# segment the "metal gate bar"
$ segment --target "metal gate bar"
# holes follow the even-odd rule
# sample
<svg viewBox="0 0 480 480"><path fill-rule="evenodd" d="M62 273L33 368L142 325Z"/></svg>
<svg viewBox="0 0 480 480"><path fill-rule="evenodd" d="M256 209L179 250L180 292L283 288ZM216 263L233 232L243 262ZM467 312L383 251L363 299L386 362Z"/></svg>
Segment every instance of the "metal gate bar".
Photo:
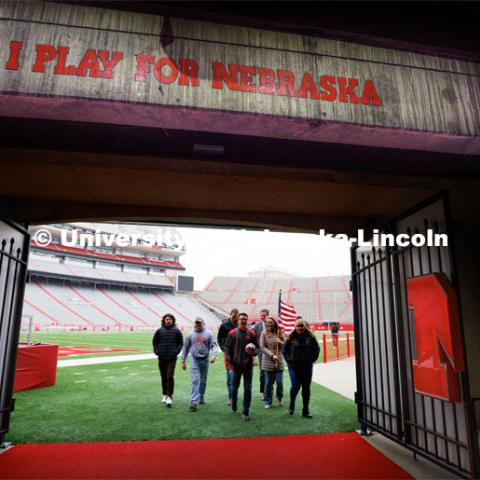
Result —
<svg viewBox="0 0 480 480"><path fill-rule="evenodd" d="M413 383L413 361L416 357L415 330L407 296L407 280L412 277L437 272L443 272L448 275L458 295L458 287L455 276L451 228L448 213L448 198L446 194L440 194L426 201L390 222L381 230L386 233L425 233L431 228L436 234L447 233L451 247L403 247L369 248L354 246L351 251L352 269L352 290L354 301L354 320L356 332L356 344L357 388L356 397L358 416L363 432L368 428L375 430L462 477L478 473L478 453L472 430L476 424L473 415L473 404L470 398L467 372L461 374L463 401L454 404L416 392Z"/></svg>
<svg viewBox="0 0 480 480"><path fill-rule="evenodd" d="M427 428L426 411L426 402L430 403L431 412L435 411L434 405L437 401L440 405L442 418L442 430L446 433L446 427L445 402L413 392L413 389L406 389L409 393L412 404L420 403L421 409L421 424L417 417L416 408L412 409L413 413L413 420L406 419L406 423L411 427L415 428L417 440L415 444L418 448L420 444L418 440L419 430L422 433L424 449L427 454L434 454L435 458L440 458L438 452L438 438L444 439L445 447L446 463L453 465L459 465L461 456L460 451L461 446L467 449L467 444L459 440L458 427L458 422L456 409L452 407L452 412L454 428L454 438L451 437L438 431L435 419L435 415L432 415L433 429ZM403 287L406 292L406 279L415 276L415 268L413 256L412 247L405 247L397 250L395 254L402 259L399 261L404 273L408 272L407 265L409 268L409 274L403 276ZM412 334L412 328L405 328L403 334L408 338L409 354L405 364L409 366L410 372L410 378L413 378L413 371L412 360L415 356L413 350L415 345L415 341ZM454 443L456 451L456 462L450 461L448 441ZM421 258L419 255L418 260L418 274L432 273L424 270L421 263ZM433 435L434 451L429 448L429 440L428 434ZM407 310L404 315L408 315L408 305L402 302L403 305ZM405 257L408 253L408 264L405 263Z"/></svg>
<svg viewBox="0 0 480 480"><path fill-rule="evenodd" d="M399 346L393 337L391 342L392 348L393 377L394 381L394 390L396 402L397 420L397 435L398 439L402 439L405 434L405 430L403 422L403 417L405 413L405 405L408 410L408 405L402 395L406 395L405 389L401 389L400 385L404 385L406 381L404 373L399 367L399 363L403 358L403 350ZM391 335L398 339L401 337L398 333L399 325L395 322L396 314L396 308L398 308L398 304L395 300L393 288L393 277L394 273L392 268L393 262L392 251L391 247L387 246L386 251L387 284L382 283L382 288L386 288L388 292L390 309L389 311L391 328L390 326ZM402 345L403 339L401 339L400 345ZM399 371L399 375L395 374ZM404 407L402 410L402 404Z"/></svg>
<svg viewBox="0 0 480 480"><path fill-rule="evenodd" d="M384 382L383 369L380 369L380 382L381 400L382 408L384 409L383 416L383 423L386 429L386 415L385 410L386 408L385 401ZM376 335L380 335L380 306L381 302L378 295L379 290L377 287L375 290L376 296L375 300L377 325L374 331L377 331L379 333ZM378 266L376 260L376 252L373 248L374 281L376 286L378 284L377 269ZM382 348L382 344L380 342L379 354L380 358L387 358L387 374L388 372L388 358L385 353L383 356ZM390 426L391 419L389 415L389 424ZM379 250L379 256L381 253ZM384 327L383 329L384 333L385 331Z"/></svg>
<svg viewBox="0 0 480 480"><path fill-rule="evenodd" d="M468 452L468 444L460 439L457 412L457 407L440 400L415 392L412 384L407 384L408 404L414 407L410 409L411 415L405 415L405 427L407 432L414 427L416 439L404 440L406 446L462 476L469 473L468 467L463 465L461 449ZM401 277L402 288L399 294L399 302L402 306L402 310L397 322L403 326L401 337L407 339L408 347L405 351L407 355L402 365L409 370L410 379L414 378L412 360L416 357L414 331L406 297L406 283L408 278L437 271L443 271L452 276L451 265L446 266L446 262L442 260L441 246L436 248L437 252L438 266L434 268L430 247L409 247L396 248L394 253L398 258L397 267L399 275L399 285ZM450 416L453 420L453 427L454 437L447 435L446 407L450 412ZM406 231L408 235L421 232L418 228L407 227ZM437 412L439 408L442 422L441 429L437 422ZM423 219L424 233L430 224L428 219ZM439 453L439 443L442 439L443 454ZM445 228L445 232L440 232L437 221L437 233L448 233ZM451 447L455 450L450 454Z"/></svg>
<svg viewBox="0 0 480 480"><path fill-rule="evenodd" d="M360 387L357 391L357 402L362 430L373 426L376 430L381 429L384 434L388 436L397 437L401 431L397 407L400 403L398 395L399 389L397 385L398 381L394 373L397 369L396 350L396 344L388 342L389 332L393 327L393 323L388 321L393 317L386 312L392 312L393 304L389 289L384 288L385 278L392 276L389 267L389 252L379 249L373 251L371 255L361 253L360 260L356 260L352 280L352 289L354 297L359 301L354 303L354 321L357 327L362 321L367 328L358 328L359 335L355 336L356 347L360 353L357 357L357 383ZM379 289L372 287L379 285L379 278L381 283ZM380 363L382 359L386 359L384 363ZM360 376L360 369L364 374ZM381 388L372 388L377 385Z"/></svg>
<svg viewBox="0 0 480 480"><path fill-rule="evenodd" d="M13 409L13 402L12 398L16 357L19 335L26 277L30 236L28 232L20 226L6 221L0 221L0 347L4 348L0 361L0 446L4 445L5 435L9 429L10 414Z"/></svg>

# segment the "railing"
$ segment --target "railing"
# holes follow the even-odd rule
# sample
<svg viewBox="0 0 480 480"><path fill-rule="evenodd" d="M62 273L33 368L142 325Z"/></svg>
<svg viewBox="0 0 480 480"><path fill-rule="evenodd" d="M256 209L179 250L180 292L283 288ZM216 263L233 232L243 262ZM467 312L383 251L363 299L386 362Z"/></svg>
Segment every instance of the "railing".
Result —
<svg viewBox="0 0 480 480"><path fill-rule="evenodd" d="M349 331L346 335L332 334L330 335L326 334L322 334L322 344L323 362L325 363L337 360L354 356L355 354L354 334Z"/></svg>
<svg viewBox="0 0 480 480"><path fill-rule="evenodd" d="M35 337L35 333L41 332L133 332L154 331L160 326L128 325L94 325L90 326L76 325L45 325L35 324L33 321L32 331L36 332L31 336ZM22 338L28 334L27 329L21 329ZM181 326L179 326L180 330Z"/></svg>

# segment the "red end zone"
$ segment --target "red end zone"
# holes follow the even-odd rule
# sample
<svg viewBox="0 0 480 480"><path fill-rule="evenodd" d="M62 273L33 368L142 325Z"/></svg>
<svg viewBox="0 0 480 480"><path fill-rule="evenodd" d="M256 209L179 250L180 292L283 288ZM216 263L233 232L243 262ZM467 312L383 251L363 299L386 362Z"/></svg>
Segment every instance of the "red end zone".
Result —
<svg viewBox="0 0 480 480"><path fill-rule="evenodd" d="M66 346L64 347L59 347L58 352L58 357L67 357L72 356L92 354L105 353L122 353L143 352L143 350L114 348L104 348L96 346Z"/></svg>

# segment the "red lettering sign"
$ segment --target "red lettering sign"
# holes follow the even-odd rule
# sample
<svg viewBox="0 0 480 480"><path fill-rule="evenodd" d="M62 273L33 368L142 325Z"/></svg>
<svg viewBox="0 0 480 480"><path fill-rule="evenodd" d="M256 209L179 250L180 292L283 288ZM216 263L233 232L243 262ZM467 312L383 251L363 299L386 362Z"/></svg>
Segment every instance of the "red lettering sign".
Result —
<svg viewBox="0 0 480 480"><path fill-rule="evenodd" d="M52 62L54 66L53 71L55 75L71 75L84 77L103 78L111 79L115 76L113 70L116 66L123 58L123 52L111 52L104 50L87 49L77 67L73 64L68 65L68 57L70 52L70 48L66 46L61 46L57 47L46 44L37 44L35 61L32 67L32 72L39 73L45 73L46 64Z"/></svg>
<svg viewBox="0 0 480 480"><path fill-rule="evenodd" d="M199 87L199 67L198 63L194 60L186 58L180 58L179 62L181 74L179 81L179 85L188 86L191 82L191 86L195 87Z"/></svg>
<svg viewBox="0 0 480 480"><path fill-rule="evenodd" d="M276 89L275 77L276 77L274 69L264 68L258 68L259 79L259 83L258 92L264 94L272 94L276 93L277 87Z"/></svg>
<svg viewBox="0 0 480 480"><path fill-rule="evenodd" d="M295 86L295 78L294 74L290 71L286 70L277 70L278 80L279 84L277 92L278 95L287 96L291 96L296 97Z"/></svg>
<svg viewBox="0 0 480 480"><path fill-rule="evenodd" d="M335 85L336 78L332 76L328 75L324 75L320 77L320 83L322 90L321 99L325 101L334 101L337 97L337 93L336 89L334 85Z"/></svg>
<svg viewBox="0 0 480 480"><path fill-rule="evenodd" d="M201 75L199 63L191 58L174 59L169 56L157 58L153 55L138 53L135 57L135 70L131 74L134 82L145 82L155 80L164 85L175 84L186 87L199 87L202 78L208 78L208 73L212 75L211 88L215 89L274 95L289 97L297 97L314 101L337 101L345 103L375 106L382 106L382 101L372 80L367 79L363 81L355 78L338 77L326 74L316 78L310 71L299 74L289 70L231 63L226 66L219 62L212 62L210 71ZM35 45L35 55L29 66L32 72L39 74L52 73L56 75L110 79L114 78L114 70L124 57L123 52L90 48L78 53L78 47L60 46L39 43ZM9 46L9 53L7 61L3 67L7 70L19 70L21 63L20 55L23 48L23 42L12 40Z"/></svg>
<svg viewBox="0 0 480 480"><path fill-rule="evenodd" d="M103 65L105 69L102 71L100 76L103 78L112 79L114 75L113 70L116 66L123 58L123 52L112 52L110 57L110 52L102 50L98 50L98 57Z"/></svg>
<svg viewBox="0 0 480 480"><path fill-rule="evenodd" d="M227 85L228 89L233 90L239 90L237 78L239 70L239 66L234 64L228 64L228 73L223 64L214 61L213 65L213 77L212 88L219 89L223 88L223 81Z"/></svg>
<svg viewBox="0 0 480 480"><path fill-rule="evenodd" d="M5 69L10 70L18 70L19 66L18 58L23 45L23 43L18 41L11 41L10 44L10 53L9 58L6 64L5 65Z"/></svg>
<svg viewBox="0 0 480 480"><path fill-rule="evenodd" d="M298 96L302 98L307 98L309 97L313 99L320 99L320 95L319 95L311 74L305 73L302 80L300 87L297 93Z"/></svg>
<svg viewBox="0 0 480 480"><path fill-rule="evenodd" d="M74 65L66 65L67 57L69 53L70 49L69 47L59 46L57 49L57 62L54 70L54 74L69 75L76 75L76 69Z"/></svg>
<svg viewBox="0 0 480 480"><path fill-rule="evenodd" d="M256 74L256 69L255 67L240 65L240 83L239 87L240 91L249 92L256 92L257 87L254 83L254 77Z"/></svg>
<svg viewBox="0 0 480 480"><path fill-rule="evenodd" d="M154 72L157 79L160 83L167 84L173 83L176 79L179 73L178 67L174 61L168 57L164 57L159 59L154 68Z"/></svg>
<svg viewBox="0 0 480 480"><path fill-rule="evenodd" d="M441 273L434 273L407 279L407 291L409 308L413 309L413 313L416 347L416 357L413 361L413 371L415 391L419 393L451 402L457 402L461 400L458 372L464 371L463 349L460 334L460 326L458 312L458 304L455 292L445 274Z"/></svg>
<svg viewBox="0 0 480 480"><path fill-rule="evenodd" d="M349 102L356 104L359 102L358 98L355 92L355 89L358 85L358 80L350 78L348 79L341 77L337 79L340 89L340 93L339 98L340 102L345 102L345 103Z"/></svg>
<svg viewBox="0 0 480 480"><path fill-rule="evenodd" d="M154 59L153 55L136 55L136 61L137 67L134 79L138 82L146 82L146 74L150 72L150 65L154 63Z"/></svg>
<svg viewBox="0 0 480 480"><path fill-rule="evenodd" d="M372 81L370 80L365 80L364 88L361 100L361 104L371 104L378 107L382 106L382 102L378 94Z"/></svg>
<svg viewBox="0 0 480 480"><path fill-rule="evenodd" d="M45 73L45 63L51 61L55 58L56 54L56 48L50 45L41 44L37 44L36 49L36 53L37 53L35 62L32 68L32 71L38 73Z"/></svg>
<svg viewBox="0 0 480 480"><path fill-rule="evenodd" d="M98 59L97 58L96 51L93 49L88 49L85 53L76 71L76 76L87 76L88 72L90 76L95 78L100 76Z"/></svg>

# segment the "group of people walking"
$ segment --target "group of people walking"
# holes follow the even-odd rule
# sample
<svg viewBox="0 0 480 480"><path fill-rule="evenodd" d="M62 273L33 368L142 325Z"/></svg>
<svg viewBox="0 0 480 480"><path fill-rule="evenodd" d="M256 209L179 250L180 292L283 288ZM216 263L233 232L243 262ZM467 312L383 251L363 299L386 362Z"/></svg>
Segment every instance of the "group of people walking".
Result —
<svg viewBox="0 0 480 480"><path fill-rule="evenodd" d="M162 401L168 408L173 404L174 384L174 374L178 356L182 351L182 369L186 371L186 360L190 353L190 370L192 386L190 410L195 411L199 405L203 404L206 389L209 365L215 361L218 353L218 345L212 334L206 329L204 320L198 316L195 320L193 330L187 337L185 343L181 332L176 325L176 320L173 314L167 313L162 317L161 326L155 333L152 341L154 352L157 356L162 385Z"/></svg>
<svg viewBox="0 0 480 480"><path fill-rule="evenodd" d="M297 395L301 389L303 402L302 417L312 418L309 407L313 365L319 356L320 348L315 336L301 317L297 317L294 330L287 337L283 334L276 319L269 315L267 308L260 311L260 320L252 329L248 325L248 315L232 308L228 319L220 326L216 340L206 328L203 319L199 318L195 320L193 331L188 335L184 344L182 334L175 324L175 317L171 314L163 315L162 326L155 333L153 340L154 351L157 356L162 380L162 401L168 408L172 405L174 389L174 371L178 355L182 352L182 368L186 370L186 360L190 353L190 371L192 385L190 411L196 411L199 405L203 404L206 389L209 365L215 361L220 349L224 354L228 395L228 404L235 413L238 409L238 390L243 377L243 392L242 419L248 422L252 395L253 370L258 358L260 391L266 409L270 409L273 404L274 391L279 406L283 405L283 374L286 361L291 382L289 408L289 415L294 415Z"/></svg>

